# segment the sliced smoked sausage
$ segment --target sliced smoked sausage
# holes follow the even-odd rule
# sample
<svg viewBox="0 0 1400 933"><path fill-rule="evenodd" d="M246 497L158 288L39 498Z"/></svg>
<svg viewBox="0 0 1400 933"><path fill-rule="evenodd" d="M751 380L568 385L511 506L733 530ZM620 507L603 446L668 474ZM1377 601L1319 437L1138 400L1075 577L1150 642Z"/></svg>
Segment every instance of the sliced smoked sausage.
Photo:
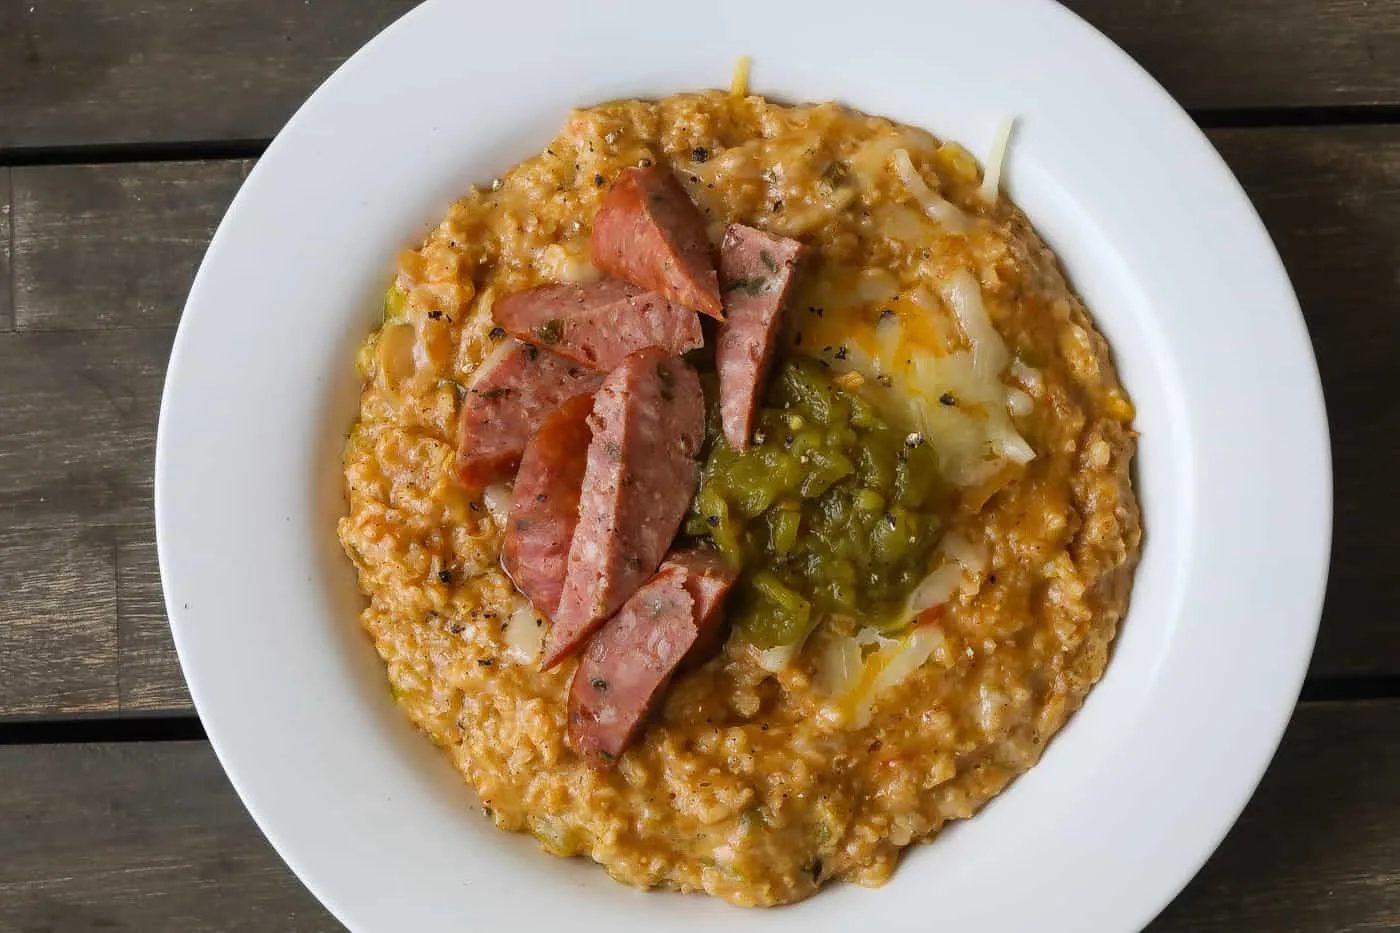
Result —
<svg viewBox="0 0 1400 933"><path fill-rule="evenodd" d="M660 294L677 305L699 311L717 319L724 318L717 275L703 217L672 171L662 166L625 168L606 195L595 215L591 239L592 262L599 270Z"/></svg>
<svg viewBox="0 0 1400 933"><path fill-rule="evenodd" d="M591 432L587 423L593 405L592 396L579 394L547 416L525 447L516 477L502 551L502 567L538 612L550 618L555 614L563 584L569 550L578 518L578 508Z"/></svg>
<svg viewBox="0 0 1400 933"><path fill-rule="evenodd" d="M459 417L455 471L459 482L472 491L512 475L528 440L546 416L568 399L596 391L602 377L579 364L529 344L506 338L483 362L472 378Z"/></svg>
<svg viewBox="0 0 1400 933"><path fill-rule="evenodd" d="M696 311L673 304L655 292L650 292L614 277L586 285L562 284L539 287L498 299L493 308L494 318L508 333L604 373L616 367L627 355L648 347L658 347L675 356L700 347L704 340Z"/></svg>
<svg viewBox="0 0 1400 933"><path fill-rule="evenodd" d="M696 548L671 551L663 562L659 572L677 569L685 574L684 584L693 601L697 634L695 642L680 664L682 670L698 666L716 654L723 643L726 629L722 606L725 598L737 579L737 572L717 552Z"/></svg>
<svg viewBox="0 0 1400 933"><path fill-rule="evenodd" d="M692 647L697 636L693 600L685 586L685 572L677 567L656 574L636 591L589 643L573 676L568 706L567 738L572 749L591 763L602 767L615 761L639 731L653 703L659 697L676 668Z"/></svg>
<svg viewBox="0 0 1400 933"><path fill-rule="evenodd" d="M800 242L734 223L727 230L721 247L720 270L726 317L718 332L716 346L716 367L719 375L721 424L726 441L737 451L748 448L755 406L761 394L780 327L782 311L804 248Z"/></svg>
<svg viewBox="0 0 1400 933"><path fill-rule="evenodd" d="M702 664L718 647L723 635L722 602L737 575L716 553L696 549L671 552L658 570L590 640L581 657L571 686L568 716L568 739L574 750L597 765L616 760L638 731L674 673Z"/></svg>
<svg viewBox="0 0 1400 933"><path fill-rule="evenodd" d="M588 451L578 525L571 545L563 593L548 636L543 667L548 669L570 654L654 572L670 546L699 480L696 458L703 436L703 401L698 376L684 361L653 348L633 354L607 376L596 394L590 421L592 436Z"/></svg>

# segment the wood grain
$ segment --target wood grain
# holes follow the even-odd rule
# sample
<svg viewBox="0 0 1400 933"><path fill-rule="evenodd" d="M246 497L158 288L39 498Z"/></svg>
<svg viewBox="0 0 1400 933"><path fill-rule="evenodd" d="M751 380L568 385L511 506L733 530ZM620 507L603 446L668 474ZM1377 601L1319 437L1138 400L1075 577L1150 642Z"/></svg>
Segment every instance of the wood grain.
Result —
<svg viewBox="0 0 1400 933"><path fill-rule="evenodd" d="M0 833L0 929L62 932L103 928L148 931L339 930L279 862L244 813L205 743L143 743L120 745L49 745L0 747L0 811L19 831ZM1400 837L1392 831L1400 817L1400 701L1350 704L1305 704L1295 716L1278 758L1240 822L1202 872L1151 928L1151 933L1186 931L1324 933L1394 929L1400 922Z"/></svg>
<svg viewBox="0 0 1400 933"><path fill-rule="evenodd" d="M1119 44L1190 110L1370 105L1392 105L1400 101L1400 5L1382 0L1125 0L1065 0L1068 6Z"/></svg>
<svg viewBox="0 0 1400 933"><path fill-rule="evenodd" d="M118 699L118 648L115 561L116 542L109 528L71 526L19 529L0 526L0 661L0 717L27 716L57 716L116 712Z"/></svg>
<svg viewBox="0 0 1400 933"><path fill-rule="evenodd" d="M176 655L163 601L153 527L145 525L124 528L119 531L115 554L115 570L119 643L119 708L122 714L189 711L192 705Z"/></svg>
<svg viewBox="0 0 1400 933"><path fill-rule="evenodd" d="M75 933L106 930L145 933L264 933L268 931L332 931L341 929L281 863L242 808L205 742L97 745L37 745L0 747L0 898L0 930L33 933Z"/></svg>
<svg viewBox="0 0 1400 933"><path fill-rule="evenodd" d="M260 139L274 135L298 104L344 59L390 21L413 6L413 0L309 0L291 5L245 0L198 4L165 0L0 0L0 150L121 144ZM1400 104L1400 6L1381 0L1171 0L1073 0L1069 5L1120 43L1189 108L1211 110L1252 107ZM722 83L727 72L721 64L715 80Z"/></svg>
<svg viewBox="0 0 1400 933"><path fill-rule="evenodd" d="M0 0L0 149L76 146L104 144L263 138L273 135L308 94L345 58L387 24L414 5L414 0L306 0L292 4L242 0L195 4L173 0Z"/></svg>
<svg viewBox="0 0 1400 933"><path fill-rule="evenodd" d="M1248 190L1289 269L1309 326L1326 394L1334 458L1335 520L1332 568L1322 629L1312 672L1327 676L1400 674L1400 630L1391 613L1400 602L1400 576L1390 568L1400 521L1400 498L1379 492L1400 472L1400 395L1391 390L1400 349L1400 126L1218 131L1211 136Z"/></svg>
<svg viewBox="0 0 1400 933"><path fill-rule="evenodd" d="M1241 931L1288 931L1294 933L1343 933L1400 929L1400 783L1400 700L1357 703L1303 704L1296 713L1278 755L1242 818L1200 874L1150 929L1150 933L1237 933Z"/></svg>
<svg viewBox="0 0 1400 933"><path fill-rule="evenodd" d="M151 530L153 451L160 392L172 334L169 328L89 332L0 333L0 527L0 638L0 717L64 716L76 713L114 713L188 709L188 701L160 608Z"/></svg>
<svg viewBox="0 0 1400 933"><path fill-rule="evenodd" d="M59 719L76 715L128 716L192 712L192 706L174 649L162 599L152 526L149 522L130 526L71 524L0 529L0 649L0 719Z"/></svg>
<svg viewBox="0 0 1400 933"><path fill-rule="evenodd" d="M12 230L11 226L12 204L10 170L0 167L0 333L13 329L14 324L13 307L13 289L11 273Z"/></svg>
<svg viewBox="0 0 1400 933"><path fill-rule="evenodd" d="M0 481L0 515L9 529L32 528L58 523L97 525L149 523L152 506L152 467L155 431L165 367L173 334L169 328L116 330L82 333L0 333Z"/></svg>
<svg viewBox="0 0 1400 933"><path fill-rule="evenodd" d="M194 274L219 220L253 163L236 161L57 166L14 169L14 322L18 330L79 330L176 324Z"/></svg>

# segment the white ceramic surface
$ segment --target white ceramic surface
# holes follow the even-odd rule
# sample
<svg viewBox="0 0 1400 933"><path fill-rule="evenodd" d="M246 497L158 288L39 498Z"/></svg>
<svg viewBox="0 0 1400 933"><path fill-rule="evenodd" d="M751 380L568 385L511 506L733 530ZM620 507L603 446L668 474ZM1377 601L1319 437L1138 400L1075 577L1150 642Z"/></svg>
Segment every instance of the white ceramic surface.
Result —
<svg viewBox="0 0 1400 933"><path fill-rule="evenodd" d="M156 460L157 533L167 606L184 673L211 740L237 791L280 854L336 915L355 931L510 929L689 930L827 930L1128 931L1142 926L1182 887L1226 832L1263 772L1290 713L1316 634L1330 543L1330 457L1320 386L1296 299L1270 242L1235 180L1185 114L1127 57L1071 14L1044 0L864 0L733 0L663 5L633 0L543 0L527 5L432 0L371 41L310 98L260 160L217 232L190 296L169 367ZM1008 188L1059 254L1107 335L1140 414L1139 482L1148 536L1128 618L1106 676L1039 765L976 818L912 853L882 890L839 886L793 909L745 912L706 898L640 893L616 884L590 862L549 858L529 839L495 832L442 756L393 707L379 661L355 622L360 600L333 531L342 503L338 452L356 405L352 350L371 326L396 251L421 237L457 194L543 147L572 105L726 84L737 55L753 55L752 87L779 100L836 100L913 123L984 153L1003 115L1021 118L1007 170Z"/></svg>

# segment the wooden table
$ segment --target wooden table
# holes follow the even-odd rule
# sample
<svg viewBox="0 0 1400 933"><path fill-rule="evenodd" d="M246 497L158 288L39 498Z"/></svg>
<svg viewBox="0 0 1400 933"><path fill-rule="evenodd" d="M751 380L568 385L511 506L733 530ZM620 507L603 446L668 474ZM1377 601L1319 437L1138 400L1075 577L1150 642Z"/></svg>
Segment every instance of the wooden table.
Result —
<svg viewBox="0 0 1400 933"><path fill-rule="evenodd" d="M225 781L195 718L174 656L161 600L152 529L152 453L164 367L186 292L212 230L246 173L291 111L338 62L412 4L407 0L221 0L0 0L0 454L0 931L314 931L339 929L264 842ZM1080 0L1071 5L1134 54L1195 115L1252 195L1292 274L1311 328L1331 411L1337 489L1334 559L1319 648L1281 753L1240 822L1201 874L1151 928L1155 931L1323 931L1400 929L1400 571L1390 564L1400 546L1400 394L1392 381L1400 352L1400 4L1393 0ZM1189 184L1189 179L1150 177L1143 184Z"/></svg>

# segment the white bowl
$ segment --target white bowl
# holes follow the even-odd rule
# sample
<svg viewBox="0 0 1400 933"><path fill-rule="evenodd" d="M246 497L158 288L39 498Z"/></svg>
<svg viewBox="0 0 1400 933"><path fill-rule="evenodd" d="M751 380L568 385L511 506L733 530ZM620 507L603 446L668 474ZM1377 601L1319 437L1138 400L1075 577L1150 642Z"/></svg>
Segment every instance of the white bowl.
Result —
<svg viewBox="0 0 1400 933"><path fill-rule="evenodd" d="M219 757L250 812L291 867L340 919L356 931L538 929L560 922L613 931L926 929L1124 931L1144 926L1201 865L1246 802L1278 742L1307 666L1320 611L1330 539L1330 465L1324 409L1308 338L1281 262L1239 186L1191 121L1150 78L1105 39L1050 1L776 0L664 5L631 0L477 5L435 0L410 13L355 55L297 113L250 176L212 241L178 330L162 408L156 466L157 536L168 611L190 691ZM361 602L333 528L343 507L339 455L358 397L352 351L369 329L396 251L420 239L456 196L544 146L572 105L726 84L738 55L754 56L753 88L781 100L831 99L903 120L985 152L1002 117L1020 117L1007 169L1008 189L1060 256L1109 340L1139 413L1138 483L1148 535L1129 613L1105 678L1037 766L976 817L912 852L883 889L839 886L791 909L746 912L710 899L634 892L586 861L549 858L530 839L496 832L445 759L394 708L380 663L355 618Z"/></svg>

